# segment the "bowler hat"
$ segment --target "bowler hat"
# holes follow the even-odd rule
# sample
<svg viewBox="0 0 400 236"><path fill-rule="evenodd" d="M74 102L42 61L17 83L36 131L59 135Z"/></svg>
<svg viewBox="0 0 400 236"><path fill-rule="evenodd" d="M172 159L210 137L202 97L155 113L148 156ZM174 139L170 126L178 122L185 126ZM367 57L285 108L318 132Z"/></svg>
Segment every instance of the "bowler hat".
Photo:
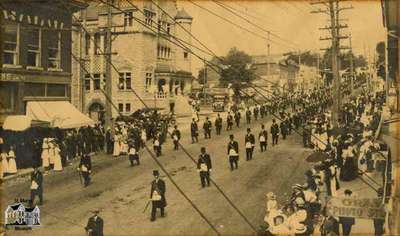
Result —
<svg viewBox="0 0 400 236"><path fill-rule="evenodd" d="M153 176L159 176L160 175L158 170L153 170Z"/></svg>

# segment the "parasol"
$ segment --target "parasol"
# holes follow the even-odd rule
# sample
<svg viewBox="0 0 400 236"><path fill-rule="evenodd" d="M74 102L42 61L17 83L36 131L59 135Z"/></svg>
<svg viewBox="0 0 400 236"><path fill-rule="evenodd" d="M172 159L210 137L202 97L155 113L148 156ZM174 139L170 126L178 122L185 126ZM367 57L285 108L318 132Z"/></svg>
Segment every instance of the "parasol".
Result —
<svg viewBox="0 0 400 236"><path fill-rule="evenodd" d="M329 159L329 155L327 153L318 151L316 152L314 152L307 157L306 160L308 162L319 162L323 161L327 159Z"/></svg>

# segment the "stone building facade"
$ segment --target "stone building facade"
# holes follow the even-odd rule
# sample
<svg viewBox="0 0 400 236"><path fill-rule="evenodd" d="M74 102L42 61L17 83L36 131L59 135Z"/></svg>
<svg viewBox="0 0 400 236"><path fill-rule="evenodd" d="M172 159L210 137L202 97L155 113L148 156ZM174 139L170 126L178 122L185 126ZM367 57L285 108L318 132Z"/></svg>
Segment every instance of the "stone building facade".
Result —
<svg viewBox="0 0 400 236"><path fill-rule="evenodd" d="M187 51L170 42L175 37L190 43L191 37L182 27L191 32L192 17L183 9L178 10L176 1L160 1L156 3L165 11L175 19L173 20L150 1L134 1L135 5L140 11L126 1L117 1L118 6L123 12L112 8L112 53L111 57L112 65L112 104L113 102L112 114L114 118L120 114L128 115L136 110L144 107L143 103L133 94L132 89L143 99L147 106L160 108L168 110L170 101L186 103L183 96L190 91L192 79L191 68L191 54ZM79 56L81 63L73 63L74 71L72 89L72 100L76 106L95 120L103 120L106 100L103 91L106 81L105 70L106 62L104 53L105 49L105 37L104 30L107 20L107 6L99 4L93 4L77 15L78 22L74 36L74 53ZM79 25L83 25L85 30L79 29ZM138 22L142 22L145 26Z"/></svg>

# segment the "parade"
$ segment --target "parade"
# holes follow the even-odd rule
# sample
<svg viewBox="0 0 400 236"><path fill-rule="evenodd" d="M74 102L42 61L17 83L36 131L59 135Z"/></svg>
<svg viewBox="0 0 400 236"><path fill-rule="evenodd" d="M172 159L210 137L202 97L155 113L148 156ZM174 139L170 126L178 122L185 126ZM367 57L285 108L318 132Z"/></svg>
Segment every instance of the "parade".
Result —
<svg viewBox="0 0 400 236"><path fill-rule="evenodd" d="M0 27L5 36L1 41L2 55L0 62L0 142L2 209L0 235L85 235L92 236L115 235L344 235L396 235L398 215L398 159L394 126L399 121L397 83L398 75L396 43L390 9L395 9L390 1L358 3L335 0L290 3L268 1L240 2L206 1L155 1L67 0L28 2L6 0L1 4ZM319 17L320 12L328 16L327 23ZM269 24L276 26L278 30L267 30ZM282 17L285 13L285 21L271 21Z"/></svg>

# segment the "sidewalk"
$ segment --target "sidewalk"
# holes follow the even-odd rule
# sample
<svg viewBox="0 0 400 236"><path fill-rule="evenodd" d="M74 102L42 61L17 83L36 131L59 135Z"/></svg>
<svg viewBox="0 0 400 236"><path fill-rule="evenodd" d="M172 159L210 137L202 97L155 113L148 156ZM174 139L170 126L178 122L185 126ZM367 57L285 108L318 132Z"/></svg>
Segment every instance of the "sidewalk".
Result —
<svg viewBox="0 0 400 236"><path fill-rule="evenodd" d="M10 175L5 176L1 181L4 182L8 182L13 180L22 179L30 176L34 169L32 168L27 168L23 169L18 169L18 171L16 174ZM180 130L183 131L189 131L190 129L191 117L189 116L182 116L177 118L177 126L178 124ZM210 109L205 109L203 108L199 113L200 119L203 120L207 115L212 121L215 116L216 118L216 113L215 113ZM48 175L52 175L58 173L62 173L64 172L72 166L75 167L80 160L79 157L67 162L68 165L64 167L63 171L57 172L51 171L50 170ZM98 159L103 156L107 156L108 155L104 152L99 152L91 156L92 160L92 162L97 160ZM41 166L39 169L43 172L44 172L44 170ZM169 131L172 131L173 127L170 127ZM200 127L199 125L199 129L201 130Z"/></svg>

